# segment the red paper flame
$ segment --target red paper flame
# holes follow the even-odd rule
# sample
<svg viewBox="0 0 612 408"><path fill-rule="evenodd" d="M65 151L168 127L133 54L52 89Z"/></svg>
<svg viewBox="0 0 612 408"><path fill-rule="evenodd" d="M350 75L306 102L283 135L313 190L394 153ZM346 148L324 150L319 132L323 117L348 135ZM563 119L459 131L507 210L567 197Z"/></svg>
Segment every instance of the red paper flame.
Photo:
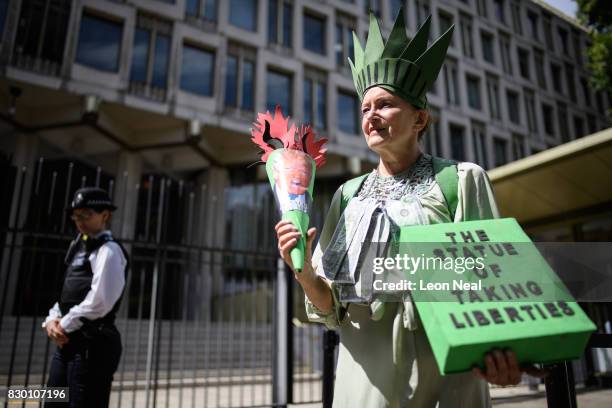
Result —
<svg viewBox="0 0 612 408"><path fill-rule="evenodd" d="M278 140L284 148L303 151L312 157L317 168L321 167L325 162L325 153L327 149L322 146L329 140L325 137L315 141L316 133L311 127L302 125L298 132L294 123L288 129L289 121L289 117L285 118L282 114L281 107L277 104L273 117L268 110L265 114L259 112L257 121L253 123L253 128L251 129L252 141L262 149L262 154L261 161L266 162L271 152L275 150L274 146L270 144L273 139ZM266 121L268 124L270 133L266 135Z"/></svg>

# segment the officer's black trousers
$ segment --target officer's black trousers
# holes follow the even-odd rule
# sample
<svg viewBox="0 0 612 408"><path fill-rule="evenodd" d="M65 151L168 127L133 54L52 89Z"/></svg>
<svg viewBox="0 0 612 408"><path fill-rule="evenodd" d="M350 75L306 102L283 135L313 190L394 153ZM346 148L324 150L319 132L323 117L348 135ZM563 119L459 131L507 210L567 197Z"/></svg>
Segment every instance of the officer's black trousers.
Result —
<svg viewBox="0 0 612 408"><path fill-rule="evenodd" d="M62 348L57 348L52 360L47 387L69 387L69 403L46 402L45 408L104 408L108 407L113 375L117 369L122 350L120 335L113 324L97 331L93 336L86 337L79 331L69 334L70 341Z"/></svg>

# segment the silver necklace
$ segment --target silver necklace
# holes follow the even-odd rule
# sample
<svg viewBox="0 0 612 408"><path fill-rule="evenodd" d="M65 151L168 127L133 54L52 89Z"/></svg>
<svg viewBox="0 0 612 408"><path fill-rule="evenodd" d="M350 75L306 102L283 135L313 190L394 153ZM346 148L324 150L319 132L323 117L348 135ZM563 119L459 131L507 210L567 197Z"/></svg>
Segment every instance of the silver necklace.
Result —
<svg viewBox="0 0 612 408"><path fill-rule="evenodd" d="M378 169L373 170L372 174L367 178L358 196L361 198L373 198L380 202L389 199L400 199L409 192L414 193L419 195L428 190L435 181L432 168L431 157L425 154L421 154L414 164L407 169L394 175L386 176L381 176Z"/></svg>

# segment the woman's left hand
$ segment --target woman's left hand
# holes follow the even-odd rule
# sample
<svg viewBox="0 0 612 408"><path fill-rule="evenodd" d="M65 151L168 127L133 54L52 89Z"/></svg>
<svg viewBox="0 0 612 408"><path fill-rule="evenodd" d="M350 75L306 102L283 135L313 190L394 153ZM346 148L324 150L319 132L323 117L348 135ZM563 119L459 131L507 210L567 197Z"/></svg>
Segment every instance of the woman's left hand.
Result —
<svg viewBox="0 0 612 408"><path fill-rule="evenodd" d="M510 385L517 385L521 380L522 372L538 378L543 378L548 374L545 370L541 370L532 365L523 367L519 366L515 353L511 350L495 350L485 355L485 362L486 370L484 371L477 367L472 368L472 372L483 379L492 384L503 386Z"/></svg>

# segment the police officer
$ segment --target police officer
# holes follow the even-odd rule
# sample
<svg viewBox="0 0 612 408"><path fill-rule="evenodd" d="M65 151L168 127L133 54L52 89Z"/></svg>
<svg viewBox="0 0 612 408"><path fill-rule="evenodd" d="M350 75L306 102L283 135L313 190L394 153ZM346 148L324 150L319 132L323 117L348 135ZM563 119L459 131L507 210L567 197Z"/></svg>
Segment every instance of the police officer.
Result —
<svg viewBox="0 0 612 408"><path fill-rule="evenodd" d="M111 233L107 228L112 212L116 209L105 189L87 187L77 190L68 209L79 232L77 238L72 241L65 259L67 267L60 295L43 324L48 336L58 347L53 357L47 387L69 387L69 403L47 403L46 407L108 407L112 379L118 365L122 349L120 335L114 324L115 317L125 285L129 257L121 244L114 240Z"/></svg>

